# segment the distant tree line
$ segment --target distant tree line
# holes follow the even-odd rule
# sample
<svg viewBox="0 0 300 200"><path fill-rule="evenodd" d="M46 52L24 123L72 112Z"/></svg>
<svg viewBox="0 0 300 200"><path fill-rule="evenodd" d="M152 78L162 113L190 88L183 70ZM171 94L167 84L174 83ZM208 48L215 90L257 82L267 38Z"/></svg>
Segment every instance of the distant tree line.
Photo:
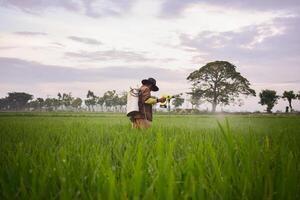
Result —
<svg viewBox="0 0 300 200"><path fill-rule="evenodd" d="M71 93L58 93L56 98L46 98L44 99L39 97L34 99L32 94L21 92L12 92L8 93L8 96L4 98L0 98L0 111L5 111L70 111L111 112L126 112L127 97L127 93L123 91L120 95L114 90L107 91L101 96L96 96L93 92L89 90L84 100L78 97L73 97ZM260 91L259 96L260 99L259 104L266 106L266 112L271 113L273 108L278 102L278 100L282 99L287 100L288 104L286 108L285 112L293 112L292 101L297 99L300 100L300 90L298 94L293 91L284 91L282 95L277 95L277 91L267 89ZM179 96L171 100L172 105L175 110L181 107L185 101L185 99ZM201 100L193 95L190 95L189 101L196 110L199 105Z"/></svg>
<svg viewBox="0 0 300 200"><path fill-rule="evenodd" d="M93 92L89 90L87 94L87 98L84 102L88 109L88 111L99 111L106 112L104 111L115 112L124 112L126 111L127 97L127 93L122 91L121 95L117 94L115 90L111 90L107 91L102 95L104 96L96 96Z"/></svg>
<svg viewBox="0 0 300 200"><path fill-rule="evenodd" d="M250 86L250 82L237 71L234 65L226 61L215 61L206 64L188 75L187 79L192 85L191 91L187 93L190 96L189 101L192 105L192 109L198 109L200 104L207 102L211 103L212 107L211 112L215 112L218 105L225 105L235 104L242 105L243 103L241 96L256 96L256 92ZM84 100L78 97L73 97L71 93L58 93L56 98L39 98L33 99L33 95L22 92L14 92L8 93L8 96L0 99L0 111L20 111L24 110L35 111L48 110L46 111L69 110L78 111L82 110L108 112L126 112L127 97L127 93L123 91L120 95L114 90L107 91L101 96L97 96L94 92L89 90ZM273 108L278 102L280 98L288 101L288 105L286 108L285 112L293 112L292 101L300 98L300 92L297 94L292 91L286 91L281 95L277 95L277 91L266 89L260 92L259 95L260 100L258 103L266 107L266 112L271 113ZM185 99L177 95L171 102L175 110L183 105Z"/></svg>
<svg viewBox="0 0 300 200"><path fill-rule="evenodd" d="M108 91L103 94L103 96L96 96L93 92L89 90L84 100L78 97L73 97L71 93L58 93L56 98L51 98L49 97L44 99L39 97L34 99L32 94L21 92L9 92L7 97L0 99L0 110L3 111L54 111L62 110L77 111L82 111L86 110L91 111L100 111L104 112L108 111L113 112L125 112L126 108L127 99L127 95L124 91L120 94L117 94L115 90Z"/></svg>

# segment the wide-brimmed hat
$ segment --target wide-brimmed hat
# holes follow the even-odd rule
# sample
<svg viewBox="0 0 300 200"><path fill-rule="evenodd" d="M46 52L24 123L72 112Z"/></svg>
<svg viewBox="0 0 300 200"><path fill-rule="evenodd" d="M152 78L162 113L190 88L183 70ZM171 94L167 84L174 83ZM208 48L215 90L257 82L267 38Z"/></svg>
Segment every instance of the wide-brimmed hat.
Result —
<svg viewBox="0 0 300 200"><path fill-rule="evenodd" d="M153 78L150 78L142 80L142 84L144 85L151 84L152 86L152 91L158 91L159 89L156 85L156 80Z"/></svg>

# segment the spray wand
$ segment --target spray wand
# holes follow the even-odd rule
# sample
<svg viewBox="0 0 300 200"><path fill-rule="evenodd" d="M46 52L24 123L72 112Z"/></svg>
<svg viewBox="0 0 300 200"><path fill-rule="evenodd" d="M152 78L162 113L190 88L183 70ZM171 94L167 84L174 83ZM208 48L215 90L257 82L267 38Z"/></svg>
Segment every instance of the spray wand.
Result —
<svg viewBox="0 0 300 200"><path fill-rule="evenodd" d="M170 105L171 99L180 97L182 94L181 92L180 94L172 95L162 95L162 97L166 99L166 101L162 103L160 103L160 107L163 108L167 108L169 113L170 111Z"/></svg>

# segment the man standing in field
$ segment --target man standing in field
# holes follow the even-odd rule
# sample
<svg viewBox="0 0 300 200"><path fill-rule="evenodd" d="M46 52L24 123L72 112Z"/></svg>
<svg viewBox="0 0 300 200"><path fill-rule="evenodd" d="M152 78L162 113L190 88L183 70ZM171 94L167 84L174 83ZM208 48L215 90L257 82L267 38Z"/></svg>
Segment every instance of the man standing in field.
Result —
<svg viewBox="0 0 300 200"><path fill-rule="evenodd" d="M140 88L139 100L138 103L139 111L138 113L131 117L132 125L133 128L142 128L142 129L151 127L152 117L152 105L153 105L159 102L163 103L166 99L163 97L159 99L155 97L151 97L151 91L157 92L159 89L156 85L156 80L153 78L150 78L142 80L142 85Z"/></svg>

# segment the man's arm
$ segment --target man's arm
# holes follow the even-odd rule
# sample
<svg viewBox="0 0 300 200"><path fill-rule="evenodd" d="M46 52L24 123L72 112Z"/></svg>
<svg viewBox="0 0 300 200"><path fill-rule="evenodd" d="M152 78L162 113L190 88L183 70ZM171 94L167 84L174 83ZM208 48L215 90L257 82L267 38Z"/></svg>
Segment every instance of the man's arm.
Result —
<svg viewBox="0 0 300 200"><path fill-rule="evenodd" d="M157 99L159 98L151 97L150 90L149 88L145 87L145 88L141 90L142 94L142 100L145 104L149 104L151 105L155 104L159 102L164 102L165 100L165 98Z"/></svg>
<svg viewBox="0 0 300 200"><path fill-rule="evenodd" d="M151 104L152 105L158 103L158 99L153 97L148 98L145 102L147 104Z"/></svg>

